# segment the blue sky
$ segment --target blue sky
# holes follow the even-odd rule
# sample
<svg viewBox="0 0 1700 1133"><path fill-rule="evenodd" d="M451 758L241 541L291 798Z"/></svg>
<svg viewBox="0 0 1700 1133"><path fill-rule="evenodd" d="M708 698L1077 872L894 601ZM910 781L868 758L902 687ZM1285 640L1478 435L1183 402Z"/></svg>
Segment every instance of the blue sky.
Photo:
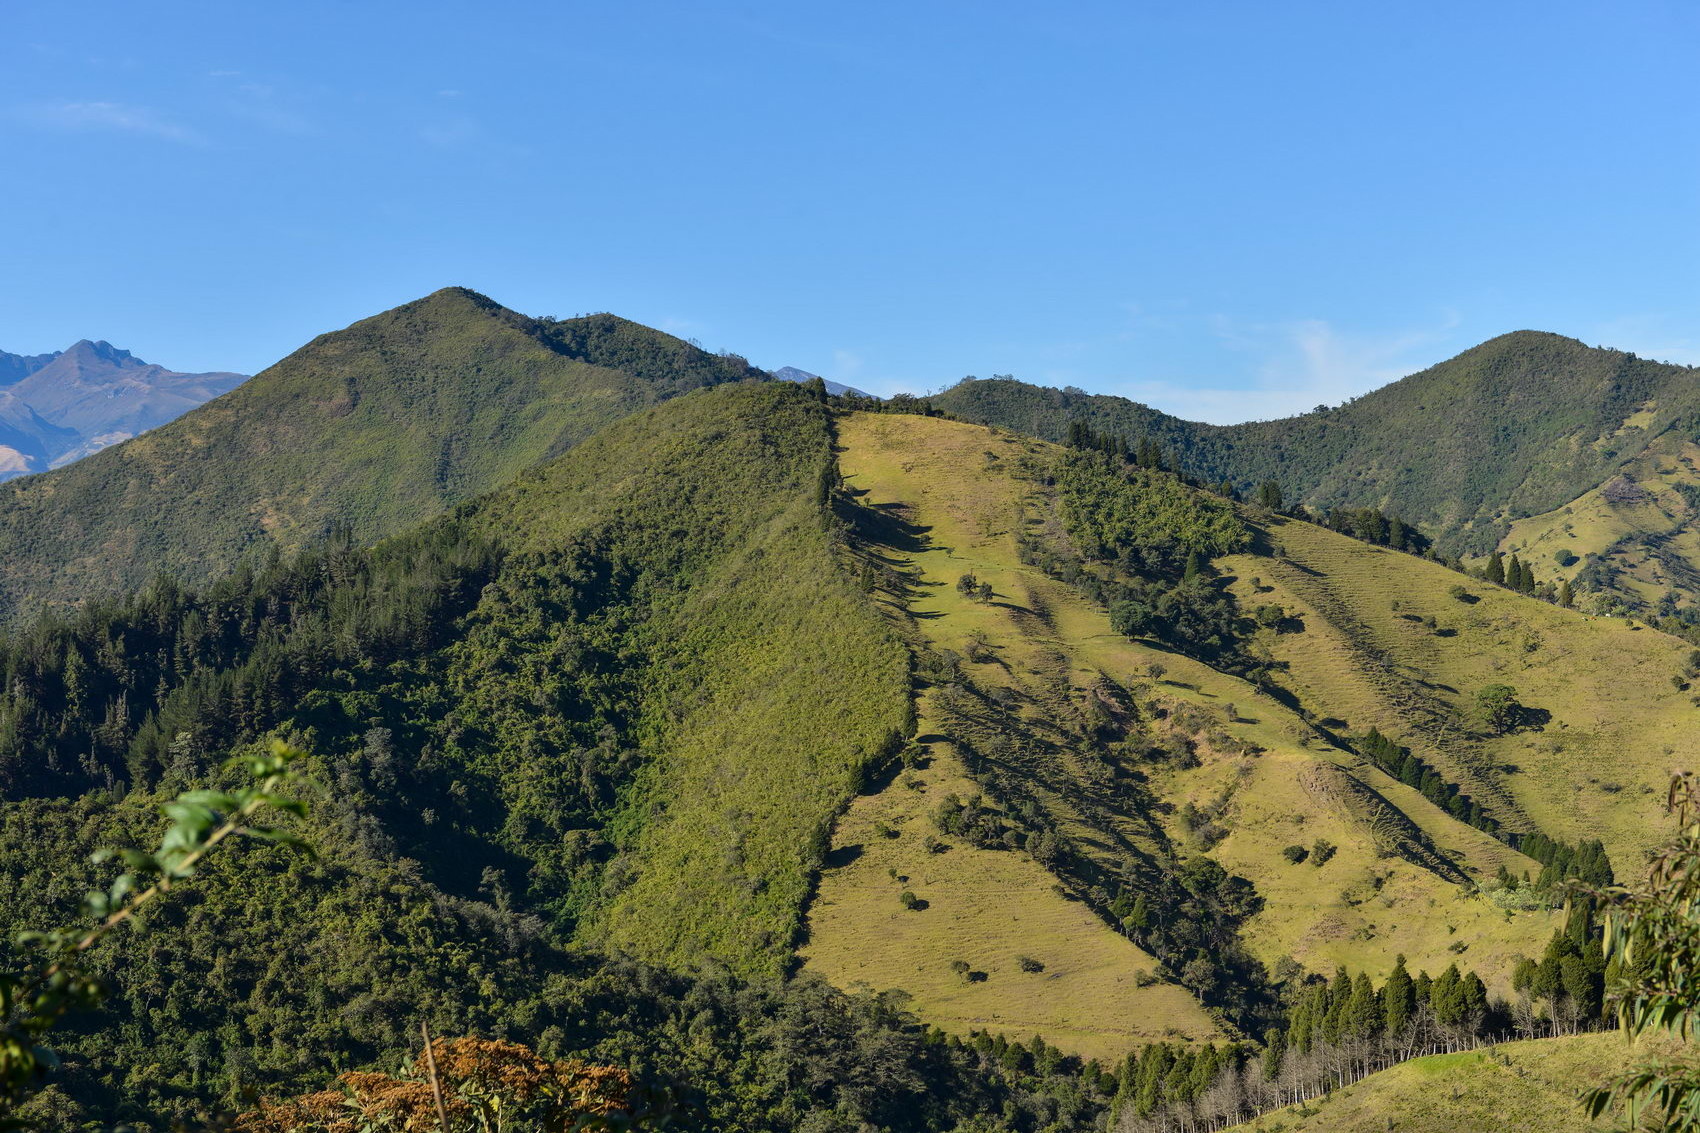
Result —
<svg viewBox="0 0 1700 1133"><path fill-rule="evenodd" d="M773 367L792 364L878 392L935 389L971 372L1119 393L1217 422L1278 415L1353 396L1505 331L1532 326L1681 362L1700 363L1700 107L1692 74L1700 49L1700 6L1689 3L879 3L172 3L0 4L0 128L9 170L0 193L0 349L35 353L96 336L180 369L260 369L319 333L454 283L531 314L613 311Z"/></svg>

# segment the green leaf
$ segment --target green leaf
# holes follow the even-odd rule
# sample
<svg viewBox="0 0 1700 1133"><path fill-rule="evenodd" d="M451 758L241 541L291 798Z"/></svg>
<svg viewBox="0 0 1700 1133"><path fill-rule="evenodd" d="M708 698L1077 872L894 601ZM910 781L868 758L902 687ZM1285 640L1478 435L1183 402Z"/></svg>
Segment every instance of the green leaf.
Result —
<svg viewBox="0 0 1700 1133"><path fill-rule="evenodd" d="M196 790L183 793L177 797L176 803L209 808L210 810L228 812L236 810L239 804L234 796L228 793L211 790Z"/></svg>

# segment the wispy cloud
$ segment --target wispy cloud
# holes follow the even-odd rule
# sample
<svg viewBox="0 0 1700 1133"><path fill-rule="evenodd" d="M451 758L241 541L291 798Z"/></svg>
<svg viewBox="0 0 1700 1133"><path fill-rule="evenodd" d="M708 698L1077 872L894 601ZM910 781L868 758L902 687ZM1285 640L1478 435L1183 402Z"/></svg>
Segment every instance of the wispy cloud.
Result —
<svg viewBox="0 0 1700 1133"><path fill-rule="evenodd" d="M63 101L52 103L38 103L15 108L9 116L21 123L36 129L75 132L109 131L125 133L188 145L206 145L206 139L196 131L146 107L107 101Z"/></svg>
<svg viewBox="0 0 1700 1133"><path fill-rule="evenodd" d="M1213 321L1213 332L1226 349L1254 356L1250 381L1238 386L1208 381L1136 381L1122 383L1113 391L1179 416L1221 424L1281 417L1307 412L1319 405L1334 405L1372 390L1439 360L1431 355L1459 320L1453 313L1434 326L1383 333L1345 332L1326 320L1312 319L1273 324L1241 324L1221 316Z"/></svg>

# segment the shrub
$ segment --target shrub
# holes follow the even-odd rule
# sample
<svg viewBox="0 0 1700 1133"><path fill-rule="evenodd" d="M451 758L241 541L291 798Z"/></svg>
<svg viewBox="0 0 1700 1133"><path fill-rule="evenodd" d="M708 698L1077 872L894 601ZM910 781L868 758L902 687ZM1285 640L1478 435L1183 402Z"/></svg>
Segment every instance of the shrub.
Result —
<svg viewBox="0 0 1700 1133"><path fill-rule="evenodd" d="M1320 838L1315 841L1310 856L1313 865L1320 867L1333 857L1336 852L1337 848L1334 844L1325 839Z"/></svg>
<svg viewBox="0 0 1700 1133"><path fill-rule="evenodd" d="M911 911L917 911L921 906L920 900L913 891L908 890L904 890L900 895L899 899L904 908Z"/></svg>
<svg viewBox="0 0 1700 1133"><path fill-rule="evenodd" d="M1036 973L1041 972L1045 969L1045 965L1040 961L1029 956L1018 956L1017 963L1021 971L1028 973Z"/></svg>

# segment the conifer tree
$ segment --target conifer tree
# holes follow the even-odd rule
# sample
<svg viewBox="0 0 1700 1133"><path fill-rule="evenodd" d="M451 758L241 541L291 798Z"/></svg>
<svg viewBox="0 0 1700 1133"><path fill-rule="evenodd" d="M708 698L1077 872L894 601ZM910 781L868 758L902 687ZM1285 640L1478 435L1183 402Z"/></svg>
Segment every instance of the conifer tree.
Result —
<svg viewBox="0 0 1700 1133"><path fill-rule="evenodd" d="M1499 552L1495 551L1490 555L1485 574L1486 580L1498 585L1504 585L1506 581L1506 572L1503 558Z"/></svg>
<svg viewBox="0 0 1700 1133"><path fill-rule="evenodd" d="M1346 1037L1364 1039L1372 1038L1379 1034L1383 1021L1383 1013L1367 972L1360 972L1353 982L1352 992L1346 1009L1345 1030Z"/></svg>
<svg viewBox="0 0 1700 1133"><path fill-rule="evenodd" d="M1396 1037L1402 1034L1414 1016L1416 1003L1416 988L1406 968L1405 956L1401 954L1396 959L1396 963L1382 991L1382 1003L1385 1031L1389 1037Z"/></svg>
<svg viewBox="0 0 1700 1133"><path fill-rule="evenodd" d="M1261 1066L1264 1079L1271 1082L1278 1077L1285 1054L1286 1046L1286 1033L1280 1029L1273 1027L1267 1030L1264 1037L1265 1045Z"/></svg>
<svg viewBox="0 0 1700 1133"><path fill-rule="evenodd" d="M1437 1021L1444 1025L1455 1025L1464 1018L1465 1007L1462 975L1454 962L1442 974L1434 983L1430 991L1430 1005Z"/></svg>
<svg viewBox="0 0 1700 1133"><path fill-rule="evenodd" d="M1343 965L1338 967L1334 979L1329 985L1326 1015L1322 1019L1319 1031L1321 1039L1329 1045L1337 1045L1346 1034L1348 1009L1351 997L1353 981Z"/></svg>

